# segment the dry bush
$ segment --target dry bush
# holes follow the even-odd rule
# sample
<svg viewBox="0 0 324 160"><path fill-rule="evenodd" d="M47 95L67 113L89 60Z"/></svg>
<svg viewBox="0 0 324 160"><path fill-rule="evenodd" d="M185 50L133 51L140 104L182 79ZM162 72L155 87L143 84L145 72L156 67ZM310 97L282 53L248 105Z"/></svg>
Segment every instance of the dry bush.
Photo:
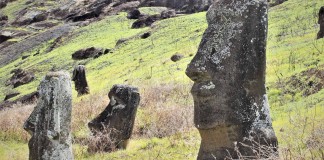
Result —
<svg viewBox="0 0 324 160"><path fill-rule="evenodd" d="M161 84L153 87L142 87L141 92L141 101L138 113L136 118L134 132L135 136L140 137L164 137L172 135L178 132L186 131L193 127L193 105L192 98L189 91L192 85L176 84Z"/></svg>
<svg viewBox="0 0 324 160"><path fill-rule="evenodd" d="M95 132L95 135L93 135L87 138L86 144L82 144L88 146L88 152L92 153L103 152L111 152L117 150L118 146L116 144L116 140L113 138L112 138L116 131L114 130L108 129L103 130L105 131L99 132Z"/></svg>
<svg viewBox="0 0 324 160"><path fill-rule="evenodd" d="M36 104L25 104L17 103L10 108L0 111L0 140L6 141L7 140L12 140L26 142L29 140L30 136L23 128L23 125L26 120L29 116L33 110L33 109Z"/></svg>

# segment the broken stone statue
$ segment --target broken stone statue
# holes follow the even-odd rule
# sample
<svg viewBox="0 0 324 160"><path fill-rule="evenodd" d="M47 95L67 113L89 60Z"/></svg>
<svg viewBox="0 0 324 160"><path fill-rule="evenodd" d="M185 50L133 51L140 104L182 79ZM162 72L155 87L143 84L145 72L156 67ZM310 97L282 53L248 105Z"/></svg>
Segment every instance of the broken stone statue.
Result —
<svg viewBox="0 0 324 160"><path fill-rule="evenodd" d="M100 143L96 144L95 148L89 147L90 151L96 152L100 147L104 151L109 152L115 149L125 149L131 136L134 124L136 114L137 110L140 100L140 95L138 89L134 87L125 85L114 85L108 94L110 100L109 104L103 112L93 120L87 124L94 135L94 136L102 134L106 134L109 138L111 142Z"/></svg>
<svg viewBox="0 0 324 160"><path fill-rule="evenodd" d="M29 160L73 160L71 134L71 121L72 99L72 91L70 79L69 75L65 72L60 71L58 72L49 72L41 82L38 89L39 95L39 99L37 104L30 116L26 121L24 125L24 129L31 134L31 138L28 144L29 148Z"/></svg>
<svg viewBox="0 0 324 160"><path fill-rule="evenodd" d="M269 149L270 155L277 156L277 139L273 130L270 116L265 84L266 52L267 26L267 11L268 7L267 0L216 0L207 12L207 17L208 27L203 36L197 53L187 68L186 73L189 78L194 81L191 92L194 100L194 120L196 128L198 128L201 138L201 143L199 153L197 159L205 160L210 159L225 159L230 157L235 159L247 157L253 157L258 156L267 159L269 155L258 152L252 152L255 146L264 146Z"/></svg>
<svg viewBox="0 0 324 160"><path fill-rule="evenodd" d="M75 88L78 93L78 97L79 96L86 94L89 94L90 91L89 90L88 84L86 79L85 66L81 65L79 65L75 67L73 72L72 81L74 81L75 85Z"/></svg>

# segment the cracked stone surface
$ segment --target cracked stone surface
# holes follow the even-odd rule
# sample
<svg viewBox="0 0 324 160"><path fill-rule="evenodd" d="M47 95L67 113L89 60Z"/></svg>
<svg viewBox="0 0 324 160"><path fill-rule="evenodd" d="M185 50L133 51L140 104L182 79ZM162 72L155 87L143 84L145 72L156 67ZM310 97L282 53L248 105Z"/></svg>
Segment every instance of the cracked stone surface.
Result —
<svg viewBox="0 0 324 160"><path fill-rule="evenodd" d="M267 96L265 86L266 46L268 16L267 15L268 5L266 0L219 0L214 2L207 13L207 17L208 27L203 36L197 53L189 65L186 71L187 76L195 82L191 90L194 100L194 119L195 125L198 129L202 138L199 152L198 159L224 159L230 156L233 158L239 158L237 152L243 156L255 156L260 153L254 153L250 147L245 147L242 143L248 146L252 146L256 141L258 145L265 145L276 155L277 139L273 130L270 116ZM262 158L267 158L267 155L261 155Z"/></svg>

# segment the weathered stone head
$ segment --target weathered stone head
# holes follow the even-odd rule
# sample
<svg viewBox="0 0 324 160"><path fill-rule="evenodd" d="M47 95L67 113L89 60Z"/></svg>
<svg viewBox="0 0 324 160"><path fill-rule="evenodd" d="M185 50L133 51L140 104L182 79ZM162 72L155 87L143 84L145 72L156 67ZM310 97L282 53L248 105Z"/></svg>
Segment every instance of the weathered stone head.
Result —
<svg viewBox="0 0 324 160"><path fill-rule="evenodd" d="M85 94L89 94L89 89L86 77L85 66L81 65L79 65L75 67L73 72L72 81L74 81L75 85L75 88L78 93L78 96L80 96Z"/></svg>
<svg viewBox="0 0 324 160"><path fill-rule="evenodd" d="M194 122L200 133L202 139L198 159L223 159L230 155L235 158L236 154L234 150L236 143L240 153L244 156L253 156L255 155L250 148L242 146L241 143L249 144L253 141L257 141L261 145L268 145L271 147L276 147L277 143L269 113L269 107L265 87L266 48L267 28L267 0L216 0L207 13L208 27L204 34L197 53L189 65L186 71L187 76L195 82L191 90L194 100Z"/></svg>
<svg viewBox="0 0 324 160"><path fill-rule="evenodd" d="M72 90L71 85L70 78L68 74L64 72L49 72L46 76L41 82L38 89L39 94L39 98L38 103L30 116L26 121L24 125L24 129L29 132L32 136L29 142L29 159L34 160L47 159L51 160L62 159L73 159L71 137L71 122L72 100Z"/></svg>
<svg viewBox="0 0 324 160"><path fill-rule="evenodd" d="M140 100L140 96L137 88L125 85L114 85L110 91L108 95L110 102L106 108L100 115L90 122L89 121L88 125L91 131L95 134L98 132L104 132L111 131L109 136L115 141L115 148L126 148L127 142L131 136L134 124L136 113ZM108 147L106 150L107 151L111 150Z"/></svg>
<svg viewBox="0 0 324 160"><path fill-rule="evenodd" d="M324 6L322 6L319 11L318 17L319 15L318 24L320 24L320 31L318 32L317 39L323 38L324 36Z"/></svg>

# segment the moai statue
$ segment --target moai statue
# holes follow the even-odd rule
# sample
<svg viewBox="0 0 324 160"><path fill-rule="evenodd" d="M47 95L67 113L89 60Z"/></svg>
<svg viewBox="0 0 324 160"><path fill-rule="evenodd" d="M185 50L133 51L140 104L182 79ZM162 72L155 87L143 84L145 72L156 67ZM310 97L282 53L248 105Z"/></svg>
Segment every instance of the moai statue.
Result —
<svg viewBox="0 0 324 160"><path fill-rule="evenodd" d="M109 105L106 108L100 115L90 122L89 121L88 126L92 132L93 132L94 136L102 134L107 134L112 143L107 142L96 144L101 145L93 149L89 147L91 151L96 151L96 148L99 148L103 149L103 151L109 152L115 149L125 149L129 140L131 136L134 124L136 114L137 110L140 100L140 95L137 88L125 85L114 85L108 94L110 101Z"/></svg>
<svg viewBox="0 0 324 160"><path fill-rule="evenodd" d="M194 82L191 92L194 100L194 122L200 133L201 139L201 143L198 158L202 160L212 159L241 158L247 156L252 157L261 154L261 158L267 158L268 155L253 152L252 147L258 145L263 145L269 148L276 156L277 139L273 130L271 119L269 113L269 108L265 85L266 51L267 27L267 0L216 0L207 12L208 27L204 34L197 53L189 65L186 71L187 76Z"/></svg>
<svg viewBox="0 0 324 160"><path fill-rule="evenodd" d="M71 121L72 99L72 91L70 79L69 75L66 73L61 71L59 72L49 72L41 82L38 89L39 95L39 99L37 104L34 110L30 116L26 121L24 125L24 129L31 134L31 138L28 144L29 148L29 160L73 160L71 134Z"/></svg>
<svg viewBox="0 0 324 160"><path fill-rule="evenodd" d="M318 24L320 24L320 29L317 35L317 39L323 38L324 36L324 6L322 6L319 11L318 17L319 15Z"/></svg>
<svg viewBox="0 0 324 160"><path fill-rule="evenodd" d="M73 72L72 81L74 81L75 85L75 88L78 93L78 97L79 96L86 94L89 94L90 91L89 90L88 84L86 79L85 66L81 65L79 65L75 67Z"/></svg>

